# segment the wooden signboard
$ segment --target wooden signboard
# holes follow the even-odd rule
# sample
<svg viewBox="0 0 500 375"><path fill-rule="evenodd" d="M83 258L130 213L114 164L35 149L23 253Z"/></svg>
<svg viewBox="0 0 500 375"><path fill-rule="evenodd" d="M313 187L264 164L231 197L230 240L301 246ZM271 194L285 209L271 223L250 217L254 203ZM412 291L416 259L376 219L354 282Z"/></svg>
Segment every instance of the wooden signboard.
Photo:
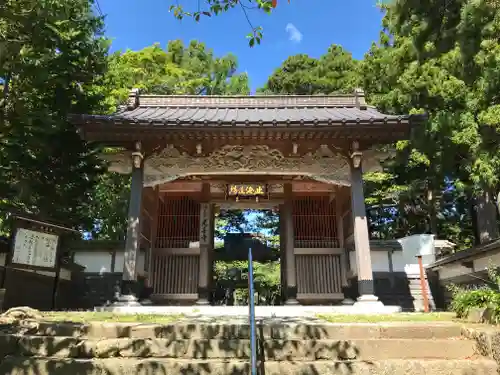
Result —
<svg viewBox="0 0 500 375"><path fill-rule="evenodd" d="M12 263L27 266L37 267L50 269L54 269L56 266L57 252L59 240L59 235L22 228L18 228L15 234L12 258Z"/></svg>
<svg viewBox="0 0 500 375"><path fill-rule="evenodd" d="M10 248L0 286L5 290L5 302L0 308L24 305L40 309L51 309L57 306L58 292L60 284L59 276L60 272L62 249L61 244L64 234L79 233L70 228L40 220L30 215L11 214L11 231Z"/></svg>
<svg viewBox="0 0 500 375"><path fill-rule="evenodd" d="M261 197L267 195L267 186L264 184L251 183L249 184L229 184L227 187L227 195L233 197Z"/></svg>
<svg viewBox="0 0 500 375"><path fill-rule="evenodd" d="M71 232L75 232L74 230L50 223L34 219L30 217L18 216L13 216L12 241L11 250L9 258L9 264L18 268L47 270L48 271L56 271L59 267L61 235Z"/></svg>

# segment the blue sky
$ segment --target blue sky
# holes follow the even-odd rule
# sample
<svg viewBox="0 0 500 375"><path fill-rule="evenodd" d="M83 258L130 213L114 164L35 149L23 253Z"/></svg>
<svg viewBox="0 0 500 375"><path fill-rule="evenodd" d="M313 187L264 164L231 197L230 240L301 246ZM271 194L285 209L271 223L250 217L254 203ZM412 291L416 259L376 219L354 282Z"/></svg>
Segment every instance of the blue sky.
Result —
<svg viewBox="0 0 500 375"><path fill-rule="evenodd" d="M276 9L271 16L258 11L249 11L249 18L255 26L262 26L264 31L264 40L260 46L249 48L246 36L249 32L250 28L241 9L236 8L226 14L211 18L203 18L199 24L188 18L178 22L168 10L170 6L176 0L98 0L101 11L106 15L106 35L112 39L112 50L139 49L157 42L164 47L171 39L181 39L186 42L195 39L203 42L218 55L232 53L238 57L240 71L245 71L250 75L252 91L264 84L269 76L288 56L300 53L304 53L316 58L324 53L331 44L339 44L351 52L355 58L361 59L372 43L377 40L382 16L374 0L292 0L289 5L286 0L280 0ZM178 0L188 10L191 3L195 7L198 0Z"/></svg>

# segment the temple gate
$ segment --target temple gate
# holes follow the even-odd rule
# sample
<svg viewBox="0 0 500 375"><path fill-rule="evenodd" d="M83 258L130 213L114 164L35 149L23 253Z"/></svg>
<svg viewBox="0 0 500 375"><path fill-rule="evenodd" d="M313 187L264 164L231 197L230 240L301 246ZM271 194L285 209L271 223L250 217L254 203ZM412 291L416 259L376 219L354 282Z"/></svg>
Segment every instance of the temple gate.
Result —
<svg viewBox="0 0 500 375"><path fill-rule="evenodd" d="M136 91L132 93L127 107L113 116L75 115L73 119L85 139L115 148L102 156L110 162L110 170L122 173L132 173L132 179L122 289L123 301L132 302L137 294L137 254L141 247L147 250L145 271L150 299L157 304L207 304L213 284L212 268L214 241L214 213L219 207L270 208L280 211L280 244L283 285L287 304L334 303L342 301L348 278L348 249L355 247L359 297L358 303L380 303L375 296L361 171L375 171L386 154L378 151L376 146L407 138L411 124L422 117L384 115L365 103L363 92L357 89L353 95L321 96L257 96L239 97L139 95Z"/></svg>

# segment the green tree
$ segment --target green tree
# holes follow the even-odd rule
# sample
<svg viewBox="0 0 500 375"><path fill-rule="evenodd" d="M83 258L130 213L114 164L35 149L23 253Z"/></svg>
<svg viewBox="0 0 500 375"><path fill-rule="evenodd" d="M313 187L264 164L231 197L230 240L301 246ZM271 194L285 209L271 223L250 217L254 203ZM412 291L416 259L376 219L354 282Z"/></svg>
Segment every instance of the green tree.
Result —
<svg viewBox="0 0 500 375"><path fill-rule="evenodd" d="M250 91L248 77L245 73L237 73L237 58L230 54L220 57L216 57L211 49L207 48L203 43L192 41L186 47L181 40L174 40L169 42L165 50L157 44L135 51L116 52L109 57L109 67L101 90L106 99L108 113L112 113L125 103L132 88L136 88L145 94L168 94L211 95L229 95L233 94L248 95Z"/></svg>
<svg viewBox="0 0 500 375"><path fill-rule="evenodd" d="M498 64L494 63L500 57L498 40L500 20L498 7L487 1L467 1L455 2L444 8L437 1L423 4L401 0L385 7L386 14L379 44L372 47L363 64L362 76L371 101L384 110L391 113L426 111L431 116L426 124L415 131L411 142L400 142L398 146L400 156L406 154L391 171L405 169L399 184L393 179L399 176L392 172L390 186L398 186L404 191L398 202L410 201L413 207L420 206L429 217L430 231L442 235L438 228L438 216L448 218L441 213L455 211L457 216L468 221L458 221L464 229L473 227L477 240L483 241L498 236L498 226L491 194L497 189L500 170L498 142L499 137L498 96L499 89ZM470 230L464 230L457 240L463 243L470 242ZM475 200L474 210L458 202ZM390 190L385 190L386 198L391 198ZM401 163L405 159L410 161L408 167ZM458 213L457 208L466 210ZM455 206L450 211L450 204Z"/></svg>
<svg viewBox="0 0 500 375"><path fill-rule="evenodd" d="M227 233L244 233L246 228L249 223L242 210L222 210L216 214L215 231L215 236L222 240Z"/></svg>
<svg viewBox="0 0 500 375"><path fill-rule="evenodd" d="M258 90L260 94L286 94L307 95L341 93L352 93L360 81L358 73L359 61L353 59L352 55L340 46L332 44L325 54L316 59L304 54L300 54L288 57L269 77L264 87ZM269 230L273 236L273 243L279 243L279 214L272 211L266 211L257 218L257 223L261 228Z"/></svg>
<svg viewBox="0 0 500 375"><path fill-rule="evenodd" d="M454 125L456 113L448 110L460 92L460 84L457 79L443 68L444 62L436 62L424 69L420 64L418 51L413 40L409 37L396 34L393 28L390 7L385 7L388 13L384 20L380 42L372 47L363 61L353 60L350 54L337 45L331 46L326 54L316 60L306 55L291 56L270 76L261 93L310 94L341 92L350 93L356 86L362 86L367 93L369 102L384 112L398 114L420 112L424 110L430 114L430 120L413 132L411 140L384 147L387 151L396 150L395 157L384 163L384 172L365 174L367 202L372 238L389 239L423 232L433 233L442 238L447 238L463 246L470 246L474 241L473 219L474 211L469 203L473 197L474 187L470 182L470 177L458 156L463 159L469 157L469 149L453 138L457 135Z"/></svg>
<svg viewBox="0 0 500 375"><path fill-rule="evenodd" d="M138 88L142 93L153 94L227 95L233 94L246 95L250 92L248 78L245 73L237 73L237 59L232 55L218 57L202 43L193 40L186 47L181 40L174 40L164 49L155 44L138 51L117 52L109 56L108 69L102 85L98 87L99 93L105 97L104 112L109 113L115 112L125 103L132 88ZM105 172L94 187L90 207L91 217L98 223L93 229L93 238L123 239L126 232L126 215L128 206L130 177L110 172ZM234 230L245 223L241 211L223 212L217 226L219 235L226 230Z"/></svg>
<svg viewBox="0 0 500 375"><path fill-rule="evenodd" d="M351 54L346 51L340 46L336 45L331 45L327 52L318 59L312 58L304 54L295 55L287 58L279 68L277 68L269 78L265 86L260 91L264 93L285 94L298 94L302 95L342 93L352 93L359 80L357 72L358 61L354 60Z"/></svg>
<svg viewBox="0 0 500 375"><path fill-rule="evenodd" d="M1 204L6 208L22 210L59 220L69 225L88 225L88 202L90 192L100 171L100 164L93 150L79 138L74 127L68 121L68 116L73 113L88 113L100 108L100 97L95 89L105 71L108 42L102 37L102 19L93 15L90 0L5 0L0 5L0 81L3 85L0 95L0 150L2 181L0 185Z"/></svg>

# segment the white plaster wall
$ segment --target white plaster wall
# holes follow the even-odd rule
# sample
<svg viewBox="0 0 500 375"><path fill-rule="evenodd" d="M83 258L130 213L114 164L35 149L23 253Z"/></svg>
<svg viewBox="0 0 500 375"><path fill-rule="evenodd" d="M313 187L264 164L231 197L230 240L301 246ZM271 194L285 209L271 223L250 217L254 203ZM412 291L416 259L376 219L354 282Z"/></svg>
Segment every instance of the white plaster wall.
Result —
<svg viewBox="0 0 500 375"><path fill-rule="evenodd" d="M392 263L394 272L405 272L409 275L419 275L420 271L419 269L418 260L416 256L419 252L415 246L418 245L418 238L417 241L412 244L414 246L406 246L406 251L402 251L400 250L392 252ZM388 251L375 251L371 250L371 256L372 268L373 272L390 272L389 266ZM434 252L428 254L422 255L422 260L424 267L429 264L433 263L435 260L435 250L439 247L452 247L453 244L444 240L434 240ZM357 265L355 251L349 252L349 257L351 268L351 274L356 277L357 273ZM500 255L499 253L493 261L500 266ZM430 243L423 241L422 246L428 245ZM416 238L419 236L411 236ZM461 272L460 270L453 272Z"/></svg>
<svg viewBox="0 0 500 375"><path fill-rule="evenodd" d="M0 266L4 266L6 262L7 254L5 253L0 253Z"/></svg>
<svg viewBox="0 0 500 375"><path fill-rule="evenodd" d="M389 272L390 268L388 256L388 251L372 251L371 253L372 271L375 272Z"/></svg>
<svg viewBox="0 0 500 375"><path fill-rule="evenodd" d="M89 273L123 272L124 263L124 252L117 252L115 259L115 267L114 272L111 268L112 262L112 254L108 251L94 251L90 252L76 252L74 258L76 263L86 267L84 272ZM137 270L141 273L145 271L145 253L139 253L138 260Z"/></svg>
<svg viewBox="0 0 500 375"><path fill-rule="evenodd" d="M101 273L112 272L111 267L111 262L112 256L110 252L106 251L100 252L93 251L91 252L76 252L74 259L76 263L86 267L84 272L89 273Z"/></svg>
<svg viewBox="0 0 500 375"><path fill-rule="evenodd" d="M371 255L372 271L375 272L389 272L390 270L389 268L388 251L371 251ZM349 256L351 268L351 272L353 276L357 276L357 265L355 251L349 252Z"/></svg>
<svg viewBox="0 0 500 375"><path fill-rule="evenodd" d="M403 253L402 251L393 251L392 254L393 271L396 272L405 272L406 262L404 258Z"/></svg>
<svg viewBox="0 0 500 375"><path fill-rule="evenodd" d="M473 268L475 272L486 270L491 265L498 267L500 267L500 253L489 255L474 260L473 263Z"/></svg>
<svg viewBox="0 0 500 375"><path fill-rule="evenodd" d="M405 272L412 275L418 275L420 271L419 270L418 261L416 257L413 259L408 259L402 251L393 251L392 255L393 271L396 272ZM390 272L390 266L388 256L388 251L371 251L372 272ZM351 274L356 277L357 273L357 265L355 251L349 252L349 257L351 268ZM433 262L434 256L422 256L424 266Z"/></svg>

